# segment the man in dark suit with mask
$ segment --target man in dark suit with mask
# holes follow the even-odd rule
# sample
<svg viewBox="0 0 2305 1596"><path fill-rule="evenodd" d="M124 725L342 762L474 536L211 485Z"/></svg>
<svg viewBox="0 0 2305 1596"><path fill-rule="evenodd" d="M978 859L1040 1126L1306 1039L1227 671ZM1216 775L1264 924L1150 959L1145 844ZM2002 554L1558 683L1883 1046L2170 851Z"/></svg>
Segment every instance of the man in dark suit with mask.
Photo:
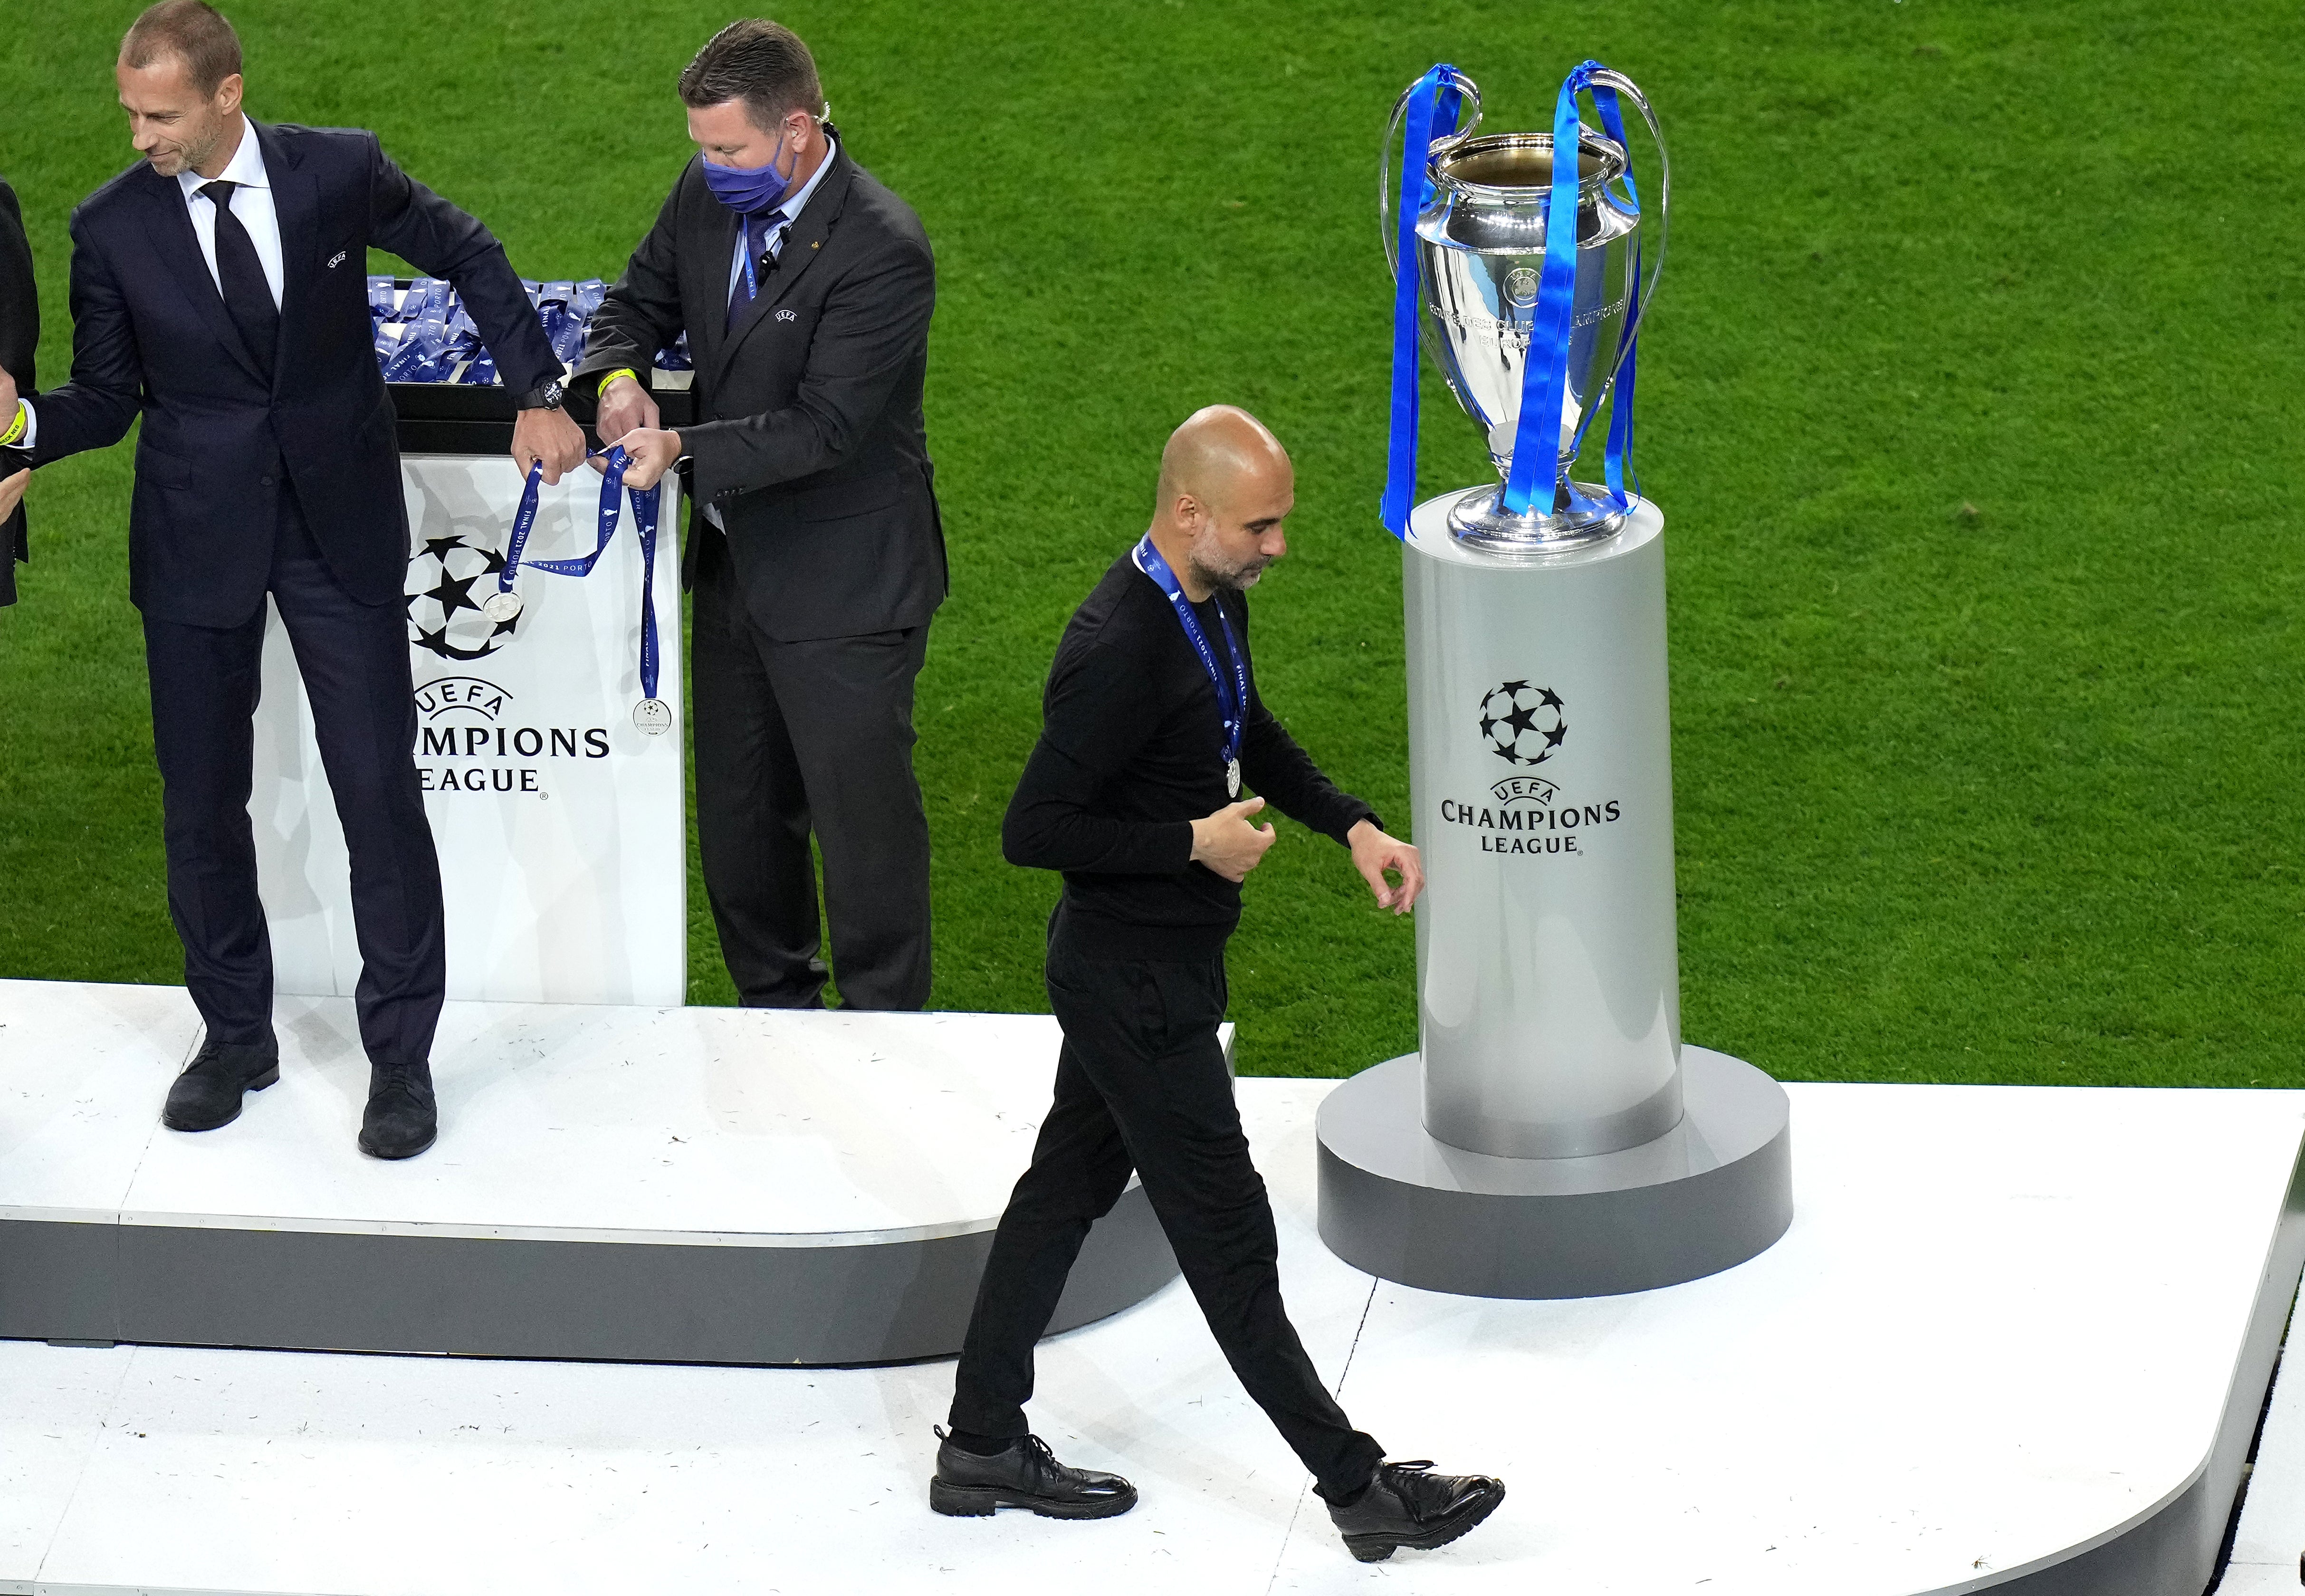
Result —
<svg viewBox="0 0 2305 1596"><path fill-rule="evenodd" d="M142 612L164 809L170 911L185 947L187 986L207 1027L202 1048L171 1088L162 1119L177 1131L213 1130L240 1115L243 1095L277 1079L270 953L247 805L268 593L292 641L349 850L353 918L363 966L354 996L371 1082L358 1144L372 1157L409 1158L432 1144L438 1123L429 1056L445 987L441 881L413 758L416 722L403 594L409 545L393 411L374 356L364 278L367 249L382 247L455 284L523 408L514 436L516 465L540 461L554 481L583 457L583 434L558 409L560 366L501 248L481 224L404 175L368 132L254 123L242 114L240 44L225 19L201 0L161 0L127 31L115 74L140 163L89 196L72 218L72 379L18 408L34 464L116 442L142 416L130 530L131 598Z"/></svg>
<svg viewBox="0 0 2305 1596"><path fill-rule="evenodd" d="M727 965L747 1006L818 1006L825 981L810 834L822 854L834 976L846 1007L918 1010L930 995L929 834L911 761L914 683L948 576L921 409L935 274L927 239L912 208L855 164L828 122L816 66L802 40L775 22L744 20L715 35L681 75L679 89L698 149L597 316L575 382L600 384L599 432L633 454L625 482L644 488L683 457L693 464L693 504L687 566L694 588L692 693L702 866ZM685 328L694 366L700 422L668 432L641 377Z"/></svg>
<svg viewBox="0 0 2305 1596"><path fill-rule="evenodd" d="M35 357L39 334L38 297L31 258L15 193L4 179L0 179L0 437L20 430L13 420L17 412L18 390L36 389ZM28 520L20 502L29 472L19 450L0 444L0 607L16 602L14 564L29 559Z"/></svg>

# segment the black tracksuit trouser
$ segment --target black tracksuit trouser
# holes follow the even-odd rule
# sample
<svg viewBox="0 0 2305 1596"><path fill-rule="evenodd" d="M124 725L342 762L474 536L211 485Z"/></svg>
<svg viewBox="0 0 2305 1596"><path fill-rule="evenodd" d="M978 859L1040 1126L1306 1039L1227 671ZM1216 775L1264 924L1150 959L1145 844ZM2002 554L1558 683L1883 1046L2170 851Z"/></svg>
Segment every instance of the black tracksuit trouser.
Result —
<svg viewBox="0 0 2305 1596"><path fill-rule="evenodd" d="M1024 1405L1033 1391L1033 1346L1048 1326L1071 1267L1093 1222L1116 1204L1135 1168L1218 1344L1248 1393L1264 1410L1329 1497L1349 1495L1365 1486L1383 1452L1374 1440L1352 1427L1313 1367L1285 1311L1277 1274L1277 1233L1265 1186L1252 1162L1216 1032L1228 1000L1223 956L1175 963L1085 957L1067 939L1061 909L1050 930L1046 989L1064 1033L1052 1107L997 1230L958 1365L950 1422L957 1428L998 1438L1028 1434Z"/></svg>

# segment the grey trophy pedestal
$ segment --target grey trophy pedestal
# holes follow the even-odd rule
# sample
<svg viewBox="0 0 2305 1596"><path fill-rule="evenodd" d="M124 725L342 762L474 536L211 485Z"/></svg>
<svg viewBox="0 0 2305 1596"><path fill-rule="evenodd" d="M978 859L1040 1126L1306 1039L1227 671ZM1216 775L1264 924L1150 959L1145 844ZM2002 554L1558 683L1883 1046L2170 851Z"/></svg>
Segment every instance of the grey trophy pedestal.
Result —
<svg viewBox="0 0 2305 1596"><path fill-rule="evenodd" d="M1791 1220L1789 1103L1781 1087L1751 1065L1680 1041L1662 514L1642 501L1615 534L1550 555L1510 556L1465 548L1449 531L1452 493L1417 507L1404 547L1414 822L1429 885L1416 910L1420 1052L1369 1069L1332 1091L1319 1113L1319 1230L1332 1252L1358 1269L1417 1287L1481 1296L1542 1298L1611 1295L1692 1280L1750 1259L1781 1236Z"/></svg>

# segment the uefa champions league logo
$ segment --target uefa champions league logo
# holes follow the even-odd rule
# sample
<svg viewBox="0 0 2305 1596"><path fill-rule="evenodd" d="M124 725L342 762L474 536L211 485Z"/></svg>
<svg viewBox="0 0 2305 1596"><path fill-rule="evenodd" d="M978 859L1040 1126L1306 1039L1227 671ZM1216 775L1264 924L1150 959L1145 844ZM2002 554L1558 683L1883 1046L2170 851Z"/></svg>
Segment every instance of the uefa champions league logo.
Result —
<svg viewBox="0 0 2305 1596"><path fill-rule="evenodd" d="M517 615L502 621L489 620L481 609L487 595L475 598L472 591L505 569L504 554L453 534L430 538L410 565L406 598L411 642L447 660L470 661L486 658L511 641L520 619Z"/></svg>
<svg viewBox="0 0 2305 1596"><path fill-rule="evenodd" d="M1566 726L1563 700L1548 687L1535 686L1524 680L1505 682L1484 696L1480 706L1480 734L1492 752L1510 764L1534 767L1548 760L1565 739Z"/></svg>

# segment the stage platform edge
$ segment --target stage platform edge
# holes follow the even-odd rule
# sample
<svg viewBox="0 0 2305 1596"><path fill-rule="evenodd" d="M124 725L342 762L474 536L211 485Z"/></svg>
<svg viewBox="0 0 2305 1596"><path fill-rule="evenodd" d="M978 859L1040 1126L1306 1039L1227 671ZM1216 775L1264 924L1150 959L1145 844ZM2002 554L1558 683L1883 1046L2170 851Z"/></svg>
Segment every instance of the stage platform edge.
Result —
<svg viewBox="0 0 2305 1596"><path fill-rule="evenodd" d="M222 1130L186 1136L151 1123L199 1027L180 991L174 1024L154 1024L152 989L0 981L8 1048L0 1141L28 1154L0 1167L0 1337L40 1340L628 1362L799 1365L892 1364L957 1353L999 1213L1046 1108L1059 1036L1049 1016L812 1013L450 1003L435 1057L445 1130L434 1150L400 1166L362 1159L351 1144L366 1075L347 998L281 998L282 1078ZM1091 1233L1050 1328L1060 1333L1129 1307L1176 1278L1177 1264L1141 1187L1135 1182Z"/></svg>

